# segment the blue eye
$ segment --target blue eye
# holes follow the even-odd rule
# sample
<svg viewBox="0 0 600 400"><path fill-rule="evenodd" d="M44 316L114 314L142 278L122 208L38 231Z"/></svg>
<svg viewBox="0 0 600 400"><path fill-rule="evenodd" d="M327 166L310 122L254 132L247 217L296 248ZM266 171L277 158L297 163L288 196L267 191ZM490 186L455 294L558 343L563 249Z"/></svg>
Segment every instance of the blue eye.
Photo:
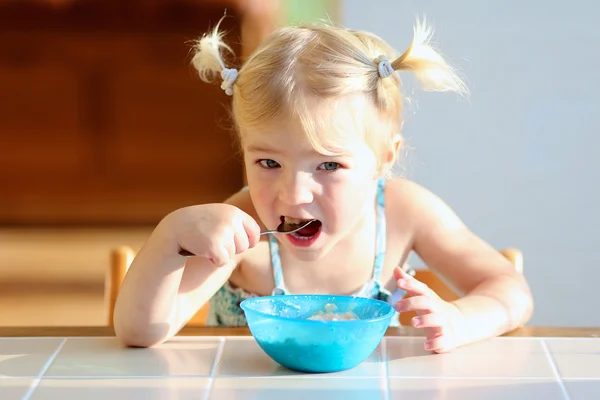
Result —
<svg viewBox="0 0 600 400"><path fill-rule="evenodd" d="M264 168L269 169L277 168L281 166L275 161L271 159L263 159L258 161L260 165Z"/></svg>
<svg viewBox="0 0 600 400"><path fill-rule="evenodd" d="M326 162L320 165L320 169L326 170L329 171L334 171L340 168L340 164L335 162Z"/></svg>

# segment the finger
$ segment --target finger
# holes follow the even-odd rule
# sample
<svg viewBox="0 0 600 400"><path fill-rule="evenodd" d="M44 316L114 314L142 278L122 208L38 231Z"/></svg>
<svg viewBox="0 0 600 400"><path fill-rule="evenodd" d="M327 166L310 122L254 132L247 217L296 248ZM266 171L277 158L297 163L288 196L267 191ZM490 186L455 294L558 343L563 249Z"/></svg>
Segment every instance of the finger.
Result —
<svg viewBox="0 0 600 400"><path fill-rule="evenodd" d="M410 279L414 279L413 276L412 276L405 271L402 267L398 266L396 268L395 266L393 273L396 280L404 279L408 280Z"/></svg>
<svg viewBox="0 0 600 400"><path fill-rule="evenodd" d="M213 263L218 266L223 266L228 262L235 256L236 252L234 238L234 231L224 233L222 240L216 242L209 252L208 256L213 259Z"/></svg>
<svg viewBox="0 0 600 400"><path fill-rule="evenodd" d="M435 293L424 283L414 278L410 277L409 279L401 278L397 280L397 287L413 294L431 296L435 297Z"/></svg>
<svg viewBox="0 0 600 400"><path fill-rule="evenodd" d="M425 286L427 286L421 282L417 280L400 267L396 267L394 270L394 276L397 282L397 286L402 289L408 290L412 294L425 294L420 292L417 287L411 286L407 287L410 289L415 289L413 290L409 290L405 289L408 285L412 285L414 281L419 282L414 285L418 285L420 283Z"/></svg>
<svg viewBox="0 0 600 400"><path fill-rule="evenodd" d="M443 327L447 325L447 318L445 314L439 313L430 313L428 314L424 314L419 316L413 317L411 322L414 327L420 328L424 328Z"/></svg>
<svg viewBox="0 0 600 400"><path fill-rule="evenodd" d="M257 245L260 240L260 232L261 230L256 220L248 215L242 219L242 224L246 234L248 238L249 246L248 248L252 248Z"/></svg>
<svg viewBox="0 0 600 400"><path fill-rule="evenodd" d="M223 244L223 246L225 250L228 255L228 260L234 258L236 254L235 236L233 236Z"/></svg>
<svg viewBox="0 0 600 400"><path fill-rule="evenodd" d="M396 280L403 279L407 279L414 278L409 274L402 268L398 266L394 269L393 273Z"/></svg>
<svg viewBox="0 0 600 400"><path fill-rule="evenodd" d="M224 266L230 261L232 257L228 249L223 246L215 249L211 251L208 258L214 265L219 266Z"/></svg>
<svg viewBox="0 0 600 400"><path fill-rule="evenodd" d="M425 350L429 350L438 353L445 353L451 350L456 347L453 338L449 335L442 335L434 338L428 339L424 344Z"/></svg>
<svg viewBox="0 0 600 400"><path fill-rule="evenodd" d="M417 296L409 297L401 300L396 303L396 309L398 312L419 311L424 311L433 313L439 311L439 306L436 300L430 296L418 295Z"/></svg>
<svg viewBox="0 0 600 400"><path fill-rule="evenodd" d="M240 224L240 227L235 231L234 236L235 250L235 254L239 254L245 251L249 248L249 238L242 224Z"/></svg>

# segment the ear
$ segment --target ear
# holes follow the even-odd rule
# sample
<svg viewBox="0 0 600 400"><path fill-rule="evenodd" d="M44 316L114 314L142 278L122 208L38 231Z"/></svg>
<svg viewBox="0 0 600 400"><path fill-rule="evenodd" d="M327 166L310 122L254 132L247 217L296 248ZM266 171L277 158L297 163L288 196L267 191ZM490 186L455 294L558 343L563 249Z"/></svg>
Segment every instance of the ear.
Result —
<svg viewBox="0 0 600 400"><path fill-rule="evenodd" d="M396 134L392 140L389 146L383 149L382 160L379 171L380 176L384 176L392 169L397 158L398 153L402 145L403 141L401 135Z"/></svg>

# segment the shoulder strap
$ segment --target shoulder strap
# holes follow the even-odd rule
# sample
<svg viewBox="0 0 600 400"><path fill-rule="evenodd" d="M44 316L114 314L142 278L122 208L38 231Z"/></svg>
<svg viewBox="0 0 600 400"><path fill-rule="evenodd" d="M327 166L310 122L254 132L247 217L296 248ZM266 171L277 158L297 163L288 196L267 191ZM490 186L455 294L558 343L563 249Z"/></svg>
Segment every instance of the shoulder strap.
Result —
<svg viewBox="0 0 600 400"><path fill-rule="evenodd" d="M386 244L386 230L385 207L385 182L384 178L381 178L378 183L376 199L376 241L375 256L373 274L373 280L379 282L382 272L384 263Z"/></svg>
<svg viewBox="0 0 600 400"><path fill-rule="evenodd" d="M275 286L274 293L282 294L286 292L285 287L282 270L281 259L279 253L279 247L276 239L273 234L268 234L270 253L271 264L273 273L274 281Z"/></svg>

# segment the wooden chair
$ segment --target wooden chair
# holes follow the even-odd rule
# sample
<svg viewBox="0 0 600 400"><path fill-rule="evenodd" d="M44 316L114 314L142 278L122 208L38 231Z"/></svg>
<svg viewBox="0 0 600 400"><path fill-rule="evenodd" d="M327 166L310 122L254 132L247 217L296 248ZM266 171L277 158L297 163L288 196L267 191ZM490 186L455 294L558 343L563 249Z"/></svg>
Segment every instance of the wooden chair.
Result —
<svg viewBox="0 0 600 400"><path fill-rule="evenodd" d="M111 327L113 323L114 309L118 292L127 271L136 254L130 247L122 246L112 250L111 255L111 263L107 275L105 291L109 306L109 315L108 322ZM450 288L432 271L419 269L414 272L415 278L425 283L443 299L447 301L456 300L459 296ZM510 248L501 250L501 254L505 256L515 267L517 271L523 273L523 254L517 249ZM188 323L187 326L204 326L208 312L209 306L208 302L204 307L200 309ZM416 315L413 311L400 314L400 321L402 325L410 325L412 317Z"/></svg>
<svg viewBox="0 0 600 400"><path fill-rule="evenodd" d="M105 281L105 297L108 303L108 322L109 326L113 326L114 322L114 310L118 293L127 271L135 256L134 250L127 246L121 246L111 250L110 264ZM205 325L209 307L208 303L203 307L188 321L187 326L201 326Z"/></svg>

